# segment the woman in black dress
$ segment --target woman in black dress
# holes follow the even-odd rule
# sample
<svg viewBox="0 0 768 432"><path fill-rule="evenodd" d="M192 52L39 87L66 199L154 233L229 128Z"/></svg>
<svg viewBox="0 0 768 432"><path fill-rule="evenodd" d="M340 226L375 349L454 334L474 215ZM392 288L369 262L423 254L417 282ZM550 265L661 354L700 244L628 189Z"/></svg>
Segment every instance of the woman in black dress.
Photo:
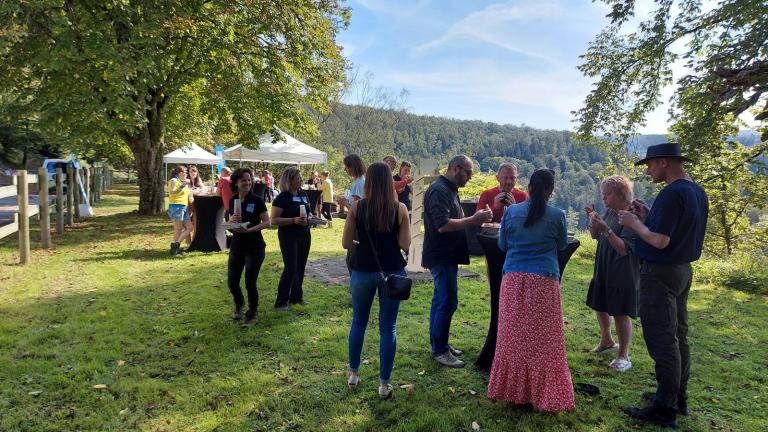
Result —
<svg viewBox="0 0 768 432"><path fill-rule="evenodd" d="M590 221L589 228L592 237L598 240L593 277L588 291L586 304L595 310L600 327L601 341L590 351L601 354L611 354L618 351L617 355L608 366L622 373L632 367L628 352L632 334L631 318L636 318L638 314L639 259L633 253L636 232L618 223L618 211L629 209L633 198L631 181L621 176L611 176L601 183L602 200L607 208L603 216L598 215L593 205L585 209ZM615 343L611 334L611 320L615 320L619 343Z"/></svg>
<svg viewBox="0 0 768 432"><path fill-rule="evenodd" d="M265 244L261 231L270 226L270 219L264 201L251 192L253 181L253 172L248 168L239 168L230 176L232 195L229 206L233 213L230 217L229 222L249 222L249 227L232 230L234 234L231 242L228 263L228 286L235 303L233 318L237 320L242 318L242 309L244 305L244 299L240 287L240 278L245 267L245 285L248 297L248 304L249 308L245 315L244 326L251 326L255 324L259 298L257 286L258 275L265 256ZM237 198L240 202L239 209L234 205Z"/></svg>
<svg viewBox="0 0 768 432"><path fill-rule="evenodd" d="M279 311L287 310L289 304L304 304L302 285L307 261L311 244L311 236L308 224L308 216L311 212L308 196L301 188L302 180L299 170L295 167L289 167L283 173L280 179L279 186L281 192L272 202L271 220L272 224L278 226L278 236L284 267L279 283L275 307Z"/></svg>

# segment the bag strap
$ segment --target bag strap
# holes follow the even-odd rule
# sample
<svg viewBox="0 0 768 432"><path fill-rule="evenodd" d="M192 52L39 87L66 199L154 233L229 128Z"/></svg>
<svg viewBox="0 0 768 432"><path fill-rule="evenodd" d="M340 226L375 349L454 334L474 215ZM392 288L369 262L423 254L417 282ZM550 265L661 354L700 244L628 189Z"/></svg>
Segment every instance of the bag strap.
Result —
<svg viewBox="0 0 768 432"><path fill-rule="evenodd" d="M382 278L385 278L383 270L379 260L377 251L371 235L367 221L363 216L364 226L364 230L368 238L372 252L380 274ZM361 216L364 209L361 209L361 204L368 204L361 200L358 206L358 210L360 210ZM395 213L395 221L397 224L397 213Z"/></svg>

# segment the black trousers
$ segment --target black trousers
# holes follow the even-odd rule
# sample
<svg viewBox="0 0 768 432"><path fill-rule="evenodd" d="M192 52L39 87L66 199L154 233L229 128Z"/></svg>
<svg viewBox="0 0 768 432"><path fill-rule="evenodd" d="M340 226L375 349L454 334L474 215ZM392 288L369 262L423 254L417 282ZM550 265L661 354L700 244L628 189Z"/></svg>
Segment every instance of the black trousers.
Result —
<svg viewBox="0 0 768 432"><path fill-rule="evenodd" d="M321 212L322 216L329 221L332 220L331 211L332 203L322 203Z"/></svg>
<svg viewBox="0 0 768 432"><path fill-rule="evenodd" d="M228 286L235 302L235 306L239 309L244 306L244 298L240 286L240 280L244 268L245 270L245 286L248 297L248 304L249 308L246 314L248 318L255 316L258 308L259 297L257 286L257 281L260 269L265 257L265 249L258 249L246 252L242 252L230 250L228 265Z"/></svg>
<svg viewBox="0 0 768 432"><path fill-rule="evenodd" d="M655 364L655 371L657 383L656 400L655 404L666 409L677 408L678 399L687 399L687 385L690 373L690 351L687 339L688 325L687 302L692 280L691 264L659 264L644 262L641 267L639 296L640 314L644 338L649 353Z"/></svg>
<svg viewBox="0 0 768 432"><path fill-rule="evenodd" d="M305 269L311 244L311 235L309 229L303 230L278 231L278 236L284 267L279 283L275 307L285 306L289 303L298 303L303 301L303 291L302 286L304 278Z"/></svg>

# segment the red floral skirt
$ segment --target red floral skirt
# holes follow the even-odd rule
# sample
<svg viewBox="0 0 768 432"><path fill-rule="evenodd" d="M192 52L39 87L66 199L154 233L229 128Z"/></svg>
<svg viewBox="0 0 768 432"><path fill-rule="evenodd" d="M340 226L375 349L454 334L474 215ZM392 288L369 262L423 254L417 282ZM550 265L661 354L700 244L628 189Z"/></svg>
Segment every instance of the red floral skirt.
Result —
<svg viewBox="0 0 768 432"><path fill-rule="evenodd" d="M558 281L530 273L513 272L504 274L500 288L499 319L496 349L488 389L488 398L507 401L517 404L532 404L537 411L570 411L576 409L571 376L566 357L562 307Z"/></svg>

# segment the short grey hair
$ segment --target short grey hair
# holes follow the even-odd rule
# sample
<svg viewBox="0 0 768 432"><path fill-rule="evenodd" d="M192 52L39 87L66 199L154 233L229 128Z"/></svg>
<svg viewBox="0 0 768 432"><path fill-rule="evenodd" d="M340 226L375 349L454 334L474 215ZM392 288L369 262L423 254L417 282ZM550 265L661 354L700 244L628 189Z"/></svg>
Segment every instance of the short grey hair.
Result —
<svg viewBox="0 0 768 432"><path fill-rule="evenodd" d="M498 175L505 169L510 169L519 174L519 170L516 164L509 162L505 162L500 164L497 170L497 175Z"/></svg>
<svg viewBox="0 0 768 432"><path fill-rule="evenodd" d="M454 157L449 161L448 168L449 170L457 166L464 168L464 166L468 163L472 163L471 159L467 156L462 154L463 155L458 155Z"/></svg>

